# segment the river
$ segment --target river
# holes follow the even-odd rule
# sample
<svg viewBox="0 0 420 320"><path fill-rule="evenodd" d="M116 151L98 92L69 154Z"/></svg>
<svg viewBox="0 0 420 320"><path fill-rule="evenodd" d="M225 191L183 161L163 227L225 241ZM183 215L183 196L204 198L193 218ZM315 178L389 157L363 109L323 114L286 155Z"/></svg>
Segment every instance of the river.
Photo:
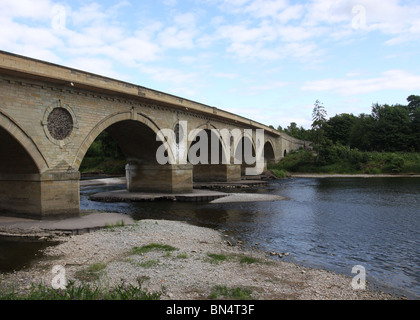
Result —
<svg viewBox="0 0 420 320"><path fill-rule="evenodd" d="M124 188L124 186L86 187L81 190L81 210L100 210L130 214L134 219L162 219L186 221L193 224L218 229L235 239L243 241L247 248L291 253L282 260L353 276L352 269L355 265L362 265L366 271L366 279L371 283L385 290L403 294L411 298L420 299L420 178L296 178L272 181L265 187L242 189L240 192L263 193L286 196L289 200L267 202L219 203L144 202L136 203L104 203L89 201L89 195L93 193ZM235 189L226 192L239 192Z"/></svg>

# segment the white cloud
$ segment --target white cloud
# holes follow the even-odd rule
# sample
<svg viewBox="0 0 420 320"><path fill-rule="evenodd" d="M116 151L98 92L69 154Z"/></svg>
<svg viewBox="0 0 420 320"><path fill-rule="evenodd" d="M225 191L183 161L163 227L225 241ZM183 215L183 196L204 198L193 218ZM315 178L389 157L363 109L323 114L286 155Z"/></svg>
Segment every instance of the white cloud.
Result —
<svg viewBox="0 0 420 320"><path fill-rule="evenodd" d="M412 74L404 70L390 70L382 73L379 77L364 79L353 79L342 78L340 79L332 78L307 82L305 84L301 89L305 91L316 91L314 92L330 91L337 92L342 95L354 95L365 94L373 92L388 90L400 90L409 91L420 90L420 75Z"/></svg>
<svg viewBox="0 0 420 320"><path fill-rule="evenodd" d="M185 49L194 47L194 40L195 32L192 30L181 30L176 27L172 26L164 29L158 36L159 41L162 47L166 48L170 48Z"/></svg>
<svg viewBox="0 0 420 320"><path fill-rule="evenodd" d="M19 17L23 18L27 17L37 19L50 19L53 6L50 0L38 0L35 5L32 0L2 0L0 3L0 15L6 17Z"/></svg>
<svg viewBox="0 0 420 320"><path fill-rule="evenodd" d="M255 0L245 7L244 12L250 13L254 16L260 18L271 17L275 17L278 13L281 10L285 9L287 6L287 1L285 0Z"/></svg>
<svg viewBox="0 0 420 320"><path fill-rule="evenodd" d="M294 6L289 6L279 13L278 14L276 18L280 23L285 24L292 20L296 20L302 18L305 11L305 9L303 5L292 5Z"/></svg>

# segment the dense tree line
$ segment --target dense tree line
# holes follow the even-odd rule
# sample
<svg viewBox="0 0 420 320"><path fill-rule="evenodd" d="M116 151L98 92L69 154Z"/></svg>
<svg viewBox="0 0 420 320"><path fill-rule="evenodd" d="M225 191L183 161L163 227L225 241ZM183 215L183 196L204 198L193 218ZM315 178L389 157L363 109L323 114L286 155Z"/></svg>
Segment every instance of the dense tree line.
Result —
<svg viewBox="0 0 420 320"><path fill-rule="evenodd" d="M308 140L314 143L315 148L338 145L362 151L395 152L409 152L420 151L420 96L412 95L407 98L408 105L385 105L373 104L371 114L361 114L357 116L346 113L340 114L327 119L325 109L319 101L316 101L313 114L313 121L312 128L307 130L302 127L298 127L296 123L291 123L287 128L283 129L279 126L279 130L299 139Z"/></svg>

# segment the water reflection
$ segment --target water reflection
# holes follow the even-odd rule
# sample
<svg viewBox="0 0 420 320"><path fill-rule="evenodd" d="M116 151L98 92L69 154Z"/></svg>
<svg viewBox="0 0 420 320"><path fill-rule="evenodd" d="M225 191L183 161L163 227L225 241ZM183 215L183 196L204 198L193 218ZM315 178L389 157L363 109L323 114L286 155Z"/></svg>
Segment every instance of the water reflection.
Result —
<svg viewBox="0 0 420 320"><path fill-rule="evenodd" d="M42 257L41 251L49 246L57 244L56 242L34 241L19 239L6 238L2 237L4 238L0 238L0 272L11 272L15 270L20 270L29 267L33 263L35 259Z"/></svg>

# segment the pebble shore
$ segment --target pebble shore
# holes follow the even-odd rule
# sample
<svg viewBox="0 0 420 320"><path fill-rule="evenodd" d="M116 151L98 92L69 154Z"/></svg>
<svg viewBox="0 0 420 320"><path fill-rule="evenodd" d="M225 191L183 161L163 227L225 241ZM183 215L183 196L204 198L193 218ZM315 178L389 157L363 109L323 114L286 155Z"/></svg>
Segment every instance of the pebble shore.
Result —
<svg viewBox="0 0 420 320"><path fill-rule="evenodd" d="M247 251L238 245L233 245L221 232L211 229L194 226L183 222L160 220L141 220L130 226L105 229L81 235L62 237L60 245L49 247L43 252L44 257L27 269L7 274L0 274L0 282L2 286L12 285L19 291L28 290L32 283L52 283L54 276L52 270L54 266L59 265L64 267L66 279L78 281L91 281L95 285L112 287L123 282L137 284L137 279L141 279L143 288L152 292L162 292L161 300L187 300L208 299L215 286L223 286L229 288L245 288L251 292L252 299L273 300L375 300L400 299L390 294L369 290L369 284L366 290L354 290L351 285L351 278L321 270L307 268L270 257L270 253ZM176 250L169 252L155 250L142 254L134 254L132 249L153 243L172 246ZM80 280L79 275L95 264L100 264L105 267L99 272L96 280ZM210 257L215 254L225 258L221 261L215 261Z"/></svg>

